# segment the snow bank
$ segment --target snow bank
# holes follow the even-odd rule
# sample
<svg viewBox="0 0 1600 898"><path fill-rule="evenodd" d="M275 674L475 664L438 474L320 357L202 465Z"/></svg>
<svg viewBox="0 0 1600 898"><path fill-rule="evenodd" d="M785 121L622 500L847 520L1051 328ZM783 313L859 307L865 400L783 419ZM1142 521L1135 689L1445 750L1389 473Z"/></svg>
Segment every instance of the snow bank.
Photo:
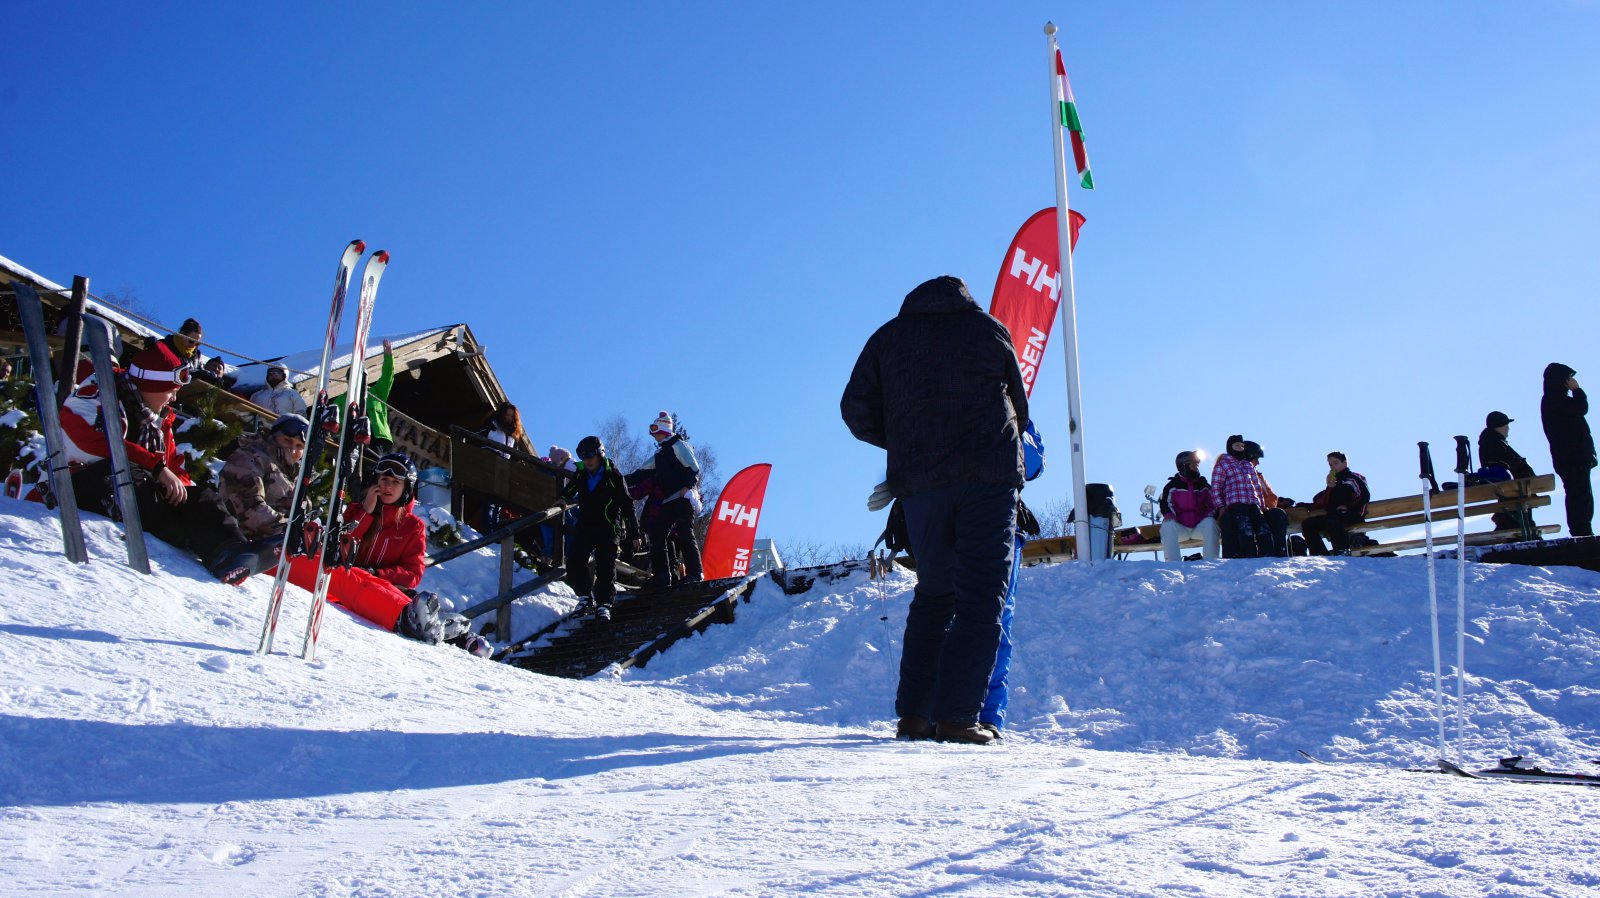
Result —
<svg viewBox="0 0 1600 898"><path fill-rule="evenodd" d="M1325 558L1049 566L1024 569L1019 586L1009 728L1027 737L1107 750L1170 751L1239 758L1293 760L1301 748L1331 758L1397 764L1429 762L1438 752L1425 558ZM680 687L714 708L737 708L821 724L865 726L891 718L903 623L915 576L903 572L880 584L861 575L790 598L769 581L760 584L737 624L678 644L629 679ZM1469 564L1465 754L1473 758L1525 754L1564 765L1587 764L1600 744L1600 574L1579 569ZM1441 561L1438 570L1450 736L1454 739L1455 566Z"/></svg>

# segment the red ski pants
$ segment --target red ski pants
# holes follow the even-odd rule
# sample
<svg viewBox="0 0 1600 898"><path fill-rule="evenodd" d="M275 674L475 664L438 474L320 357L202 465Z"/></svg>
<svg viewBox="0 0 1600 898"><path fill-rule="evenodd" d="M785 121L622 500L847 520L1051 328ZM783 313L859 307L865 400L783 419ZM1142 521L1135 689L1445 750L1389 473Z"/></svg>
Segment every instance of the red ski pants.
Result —
<svg viewBox="0 0 1600 898"><path fill-rule="evenodd" d="M328 596L329 601L336 602L347 610L389 631L393 631L400 615L412 599L391 583L361 569L336 567L331 569ZM291 559L289 581L309 592L314 589L316 569L314 560L306 556L296 556Z"/></svg>

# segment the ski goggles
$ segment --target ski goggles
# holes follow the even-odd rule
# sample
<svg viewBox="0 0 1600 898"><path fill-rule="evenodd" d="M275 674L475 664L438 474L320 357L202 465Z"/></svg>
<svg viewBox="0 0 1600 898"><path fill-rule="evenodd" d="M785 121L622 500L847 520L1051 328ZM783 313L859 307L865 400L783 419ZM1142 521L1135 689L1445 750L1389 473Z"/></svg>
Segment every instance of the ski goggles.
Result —
<svg viewBox="0 0 1600 898"><path fill-rule="evenodd" d="M170 370L150 370L137 365L130 365L127 372L130 377L153 382L169 382L179 386L184 386L190 383L192 378L192 370L187 366L183 366Z"/></svg>
<svg viewBox="0 0 1600 898"><path fill-rule="evenodd" d="M597 457L600 453L600 450L596 449L578 452L578 456L580 460L586 460Z"/></svg>
<svg viewBox="0 0 1600 898"><path fill-rule="evenodd" d="M272 433L286 435L305 441L309 438L309 422L297 416L281 420L273 426Z"/></svg>
<svg viewBox="0 0 1600 898"><path fill-rule="evenodd" d="M665 433L670 434L672 431L655 423L651 423L648 429L650 434L655 435L661 433Z"/></svg>
<svg viewBox="0 0 1600 898"><path fill-rule="evenodd" d="M386 475L404 481L409 481L412 475L407 466L402 462L396 459L384 459L375 466L374 470L377 475Z"/></svg>

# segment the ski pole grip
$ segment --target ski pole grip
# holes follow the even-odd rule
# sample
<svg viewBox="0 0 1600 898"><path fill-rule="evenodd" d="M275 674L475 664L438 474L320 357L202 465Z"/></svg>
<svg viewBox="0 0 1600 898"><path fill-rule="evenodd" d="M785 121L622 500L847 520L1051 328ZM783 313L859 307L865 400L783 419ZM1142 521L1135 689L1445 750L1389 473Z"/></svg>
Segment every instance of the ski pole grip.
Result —
<svg viewBox="0 0 1600 898"><path fill-rule="evenodd" d="M1456 435L1454 439L1456 443L1456 465L1454 469L1458 474L1466 475L1471 469L1471 455L1468 437L1464 435Z"/></svg>
<svg viewBox="0 0 1600 898"><path fill-rule="evenodd" d="M1424 480L1433 478L1433 473L1429 445L1426 441L1418 441L1419 453L1419 478Z"/></svg>

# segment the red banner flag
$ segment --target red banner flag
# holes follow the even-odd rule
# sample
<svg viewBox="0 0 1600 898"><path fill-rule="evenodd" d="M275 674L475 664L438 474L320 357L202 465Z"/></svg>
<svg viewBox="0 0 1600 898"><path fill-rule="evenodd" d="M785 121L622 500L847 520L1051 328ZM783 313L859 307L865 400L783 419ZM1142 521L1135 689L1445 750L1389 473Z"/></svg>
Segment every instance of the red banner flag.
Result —
<svg viewBox="0 0 1600 898"><path fill-rule="evenodd" d="M1059 269L1059 243L1056 208L1052 207L1037 212L1026 221L1013 240L1000 269L989 313L1008 328L1012 336L1025 385L1030 396L1056 315L1062 284ZM1085 218L1074 209L1070 214L1072 244L1074 248Z"/></svg>
<svg viewBox="0 0 1600 898"><path fill-rule="evenodd" d="M744 468L729 480L715 503L702 554L704 577L708 580L745 576L748 572L762 504L771 468L771 464L763 463Z"/></svg>

